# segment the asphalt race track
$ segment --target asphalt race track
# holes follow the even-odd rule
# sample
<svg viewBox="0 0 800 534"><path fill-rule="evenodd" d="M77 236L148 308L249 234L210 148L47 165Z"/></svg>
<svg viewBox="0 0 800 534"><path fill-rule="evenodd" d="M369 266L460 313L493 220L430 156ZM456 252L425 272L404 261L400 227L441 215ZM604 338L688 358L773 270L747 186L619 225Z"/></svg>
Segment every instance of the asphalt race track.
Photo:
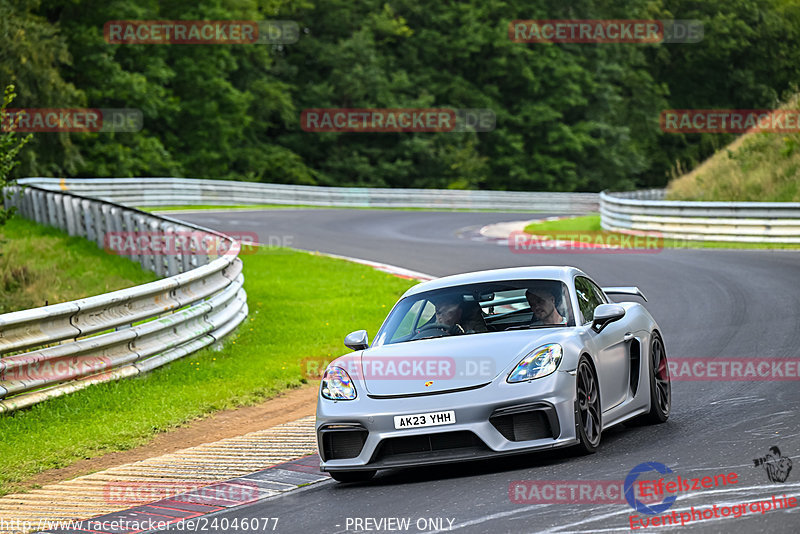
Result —
<svg viewBox="0 0 800 534"><path fill-rule="evenodd" d="M685 479L736 471L739 483L725 488L707 489L681 494L671 511L686 512L692 507L726 506L779 496L800 497L800 384L796 381L673 381L672 415L666 424L647 427L616 427L605 432L598 453L581 457L562 452L537 453L498 460L379 473L371 483L350 486L328 481L270 500L221 512L228 518L280 517L276 532L293 533L456 531L481 533L629 531L633 509L626 504L516 503L509 498L510 483L522 480L623 480L635 465L648 461L664 463ZM800 252L705 250L669 250L656 253L559 253L515 254L503 243L473 240L475 229L489 223L539 217L516 213L436 212L381 210L285 209L268 211L195 213L172 216L225 232L257 232L260 242L282 242L296 248L339 254L388 263L437 276L484 269L527 265L566 264L580 267L602 285L638 285L649 299L647 307L661 326L669 357L700 358L745 357L797 357L800 344ZM669 530L737 533L800 531L800 507L705 521ZM795 457L795 469L784 483L770 483L763 468L754 466L753 458L764 456L771 446L778 446L784 456ZM394 524L363 523L363 519L410 518L408 529ZM650 527L647 532L666 529Z"/></svg>

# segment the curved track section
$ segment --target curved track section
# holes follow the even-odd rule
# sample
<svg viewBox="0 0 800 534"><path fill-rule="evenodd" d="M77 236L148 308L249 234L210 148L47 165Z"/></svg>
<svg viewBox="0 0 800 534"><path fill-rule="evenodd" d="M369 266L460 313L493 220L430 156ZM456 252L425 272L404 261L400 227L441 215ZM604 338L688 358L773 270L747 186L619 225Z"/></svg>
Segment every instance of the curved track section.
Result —
<svg viewBox="0 0 800 534"><path fill-rule="evenodd" d="M626 504L517 503L508 494L514 480L620 481L640 462L661 462L685 478L736 472L739 483L726 489L693 491L679 496L671 511L686 512L693 506L729 505L779 495L800 497L800 465L784 483L770 483L763 469L754 467L753 461L774 446L800 463L800 386L797 381L673 381L673 414L665 425L632 428L616 427L605 432L599 452L579 458L564 452L539 453L493 461L380 473L371 483L360 485L319 484L305 491L224 512L230 517L280 517L277 532L397 532L396 524L371 522L387 518L411 518L407 532L440 531L473 532L586 532L629 530L633 510ZM791 251L676 250L626 254L581 253L513 254L504 243L471 239L478 228L489 223L518 220L521 214L366 210L284 209L267 211L181 214L177 217L228 233L257 232L262 243L279 242L298 248L357 257L392 264L438 276L482 269L528 265L567 264L583 269L603 285L638 285L649 298L648 308L661 325L668 354L672 358L797 357L800 340L800 253ZM716 532L796 532L800 526L800 507L712 520L682 528ZM418 521L422 518L440 518L441 522Z"/></svg>

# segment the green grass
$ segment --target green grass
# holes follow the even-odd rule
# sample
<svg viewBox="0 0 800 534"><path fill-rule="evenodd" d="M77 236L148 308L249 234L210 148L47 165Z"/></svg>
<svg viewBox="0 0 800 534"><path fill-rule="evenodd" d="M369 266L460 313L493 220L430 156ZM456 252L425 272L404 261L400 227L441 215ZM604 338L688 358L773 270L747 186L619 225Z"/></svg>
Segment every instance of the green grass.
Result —
<svg viewBox="0 0 800 534"><path fill-rule="evenodd" d="M57 229L36 224L15 216L0 228L0 314L73 300L149 282L157 279L156 275L143 269L137 264L125 258L108 254L87 239L71 237Z"/></svg>
<svg viewBox="0 0 800 534"><path fill-rule="evenodd" d="M742 135L731 144L718 151L694 170L672 181L668 186L667 198L675 200L724 201L745 201L774 202L787 201L800 202L800 132L788 133L750 133ZM799 94L782 108L796 109L800 103Z"/></svg>
<svg viewBox="0 0 800 534"><path fill-rule="evenodd" d="M570 232L588 232L593 237L593 241L601 240L603 236L615 236L620 237L624 235L619 233L606 231L601 228L600 215L588 215L563 219L533 223L525 227L525 232L536 235L548 235L565 240L578 237ZM707 241L693 241L664 238L662 242L664 248L717 248L740 249L800 249L800 244L766 243L729 242ZM562 233L559 237L558 231Z"/></svg>
<svg viewBox="0 0 800 534"><path fill-rule="evenodd" d="M255 404L280 392L306 382L300 362L308 358L331 359L348 351L342 344L344 336L352 330L364 328L374 335L388 310L401 293L416 282L391 276L359 264L286 249L260 249L256 254L244 256L245 288L248 294L249 315L240 328L226 338L220 351L209 348L136 378L98 385L0 417L0 494L23 490L26 479L44 470L66 466L80 459L94 457L113 451L128 449L147 442L156 434L219 410Z"/></svg>

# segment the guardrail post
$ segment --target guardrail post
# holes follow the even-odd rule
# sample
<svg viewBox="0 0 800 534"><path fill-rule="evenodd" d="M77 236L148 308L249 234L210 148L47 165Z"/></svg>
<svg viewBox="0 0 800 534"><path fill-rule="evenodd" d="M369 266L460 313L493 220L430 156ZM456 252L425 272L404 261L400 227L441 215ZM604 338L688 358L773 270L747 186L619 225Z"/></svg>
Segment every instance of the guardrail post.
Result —
<svg viewBox="0 0 800 534"><path fill-rule="evenodd" d="M68 198L61 195L57 195L55 199L59 221L60 226L58 227L63 231L69 233L69 229L67 213L67 202Z"/></svg>
<svg viewBox="0 0 800 534"><path fill-rule="evenodd" d="M124 243L133 243L133 247L128 253L120 254L135 262L138 262L138 256L135 251L136 250L134 230L132 226L126 226L124 217L127 212L116 207L112 206L110 210L110 218L106 220L109 222L115 233L121 237Z"/></svg>
<svg viewBox="0 0 800 534"><path fill-rule="evenodd" d="M58 222L57 213L55 205L55 196L51 193L46 193L46 210L45 212L49 226L58 227Z"/></svg>
<svg viewBox="0 0 800 534"><path fill-rule="evenodd" d="M89 206L93 223L95 240L99 248L105 248L106 243L105 242L106 239L105 234L107 230L105 226L105 218L100 205L98 202L89 201Z"/></svg>
<svg viewBox="0 0 800 534"><path fill-rule="evenodd" d="M86 222L87 217L86 210L83 209L82 203L82 199L74 197L69 197L73 210L73 215L74 217L76 230L81 237L88 238L88 230Z"/></svg>
<svg viewBox="0 0 800 534"><path fill-rule="evenodd" d="M149 233L149 229L144 217L138 214L134 214L132 217L136 230L137 235L143 234L147 236ZM152 252L148 253L144 253L140 251L139 257L140 263L143 269L155 272L155 264ZM149 244L149 239L147 241Z"/></svg>
<svg viewBox="0 0 800 534"><path fill-rule="evenodd" d="M79 235L76 223L76 219L73 207L72 198L68 196L63 196L60 203L63 205L64 219L65 226L67 233L71 236L75 236Z"/></svg>
<svg viewBox="0 0 800 534"><path fill-rule="evenodd" d="M113 216L112 221L116 232L123 237L125 242L134 244L133 248L129 253L125 254L130 260L141 264L140 256L137 252L137 230L133 218L133 213L126 211L122 211L113 207L112 212Z"/></svg>
<svg viewBox="0 0 800 534"><path fill-rule="evenodd" d="M165 240L168 244L169 249L165 254L165 260L167 275L170 276L174 276L180 272L177 246L175 228L171 223L164 221L159 224L159 231L165 236Z"/></svg>
<svg viewBox="0 0 800 534"><path fill-rule="evenodd" d="M179 257L182 272L188 271L196 267L195 257L193 254L193 250L189 239L193 233L184 231L182 233L182 238L179 242L179 250L183 252Z"/></svg>
<svg viewBox="0 0 800 534"><path fill-rule="evenodd" d="M35 221L40 224L43 224L45 220L45 215L46 209L43 195L39 190L32 191L28 190L31 198L31 204L33 208L34 220Z"/></svg>
<svg viewBox="0 0 800 534"><path fill-rule="evenodd" d="M56 215L57 216L58 228L64 232L68 233L68 229L66 221L66 211L64 202L64 198L60 195L54 195L54 203Z"/></svg>
<svg viewBox="0 0 800 534"><path fill-rule="evenodd" d="M17 188L19 197L20 214L25 217L29 219L33 219L34 215L32 197L29 193L27 189L20 187Z"/></svg>
<svg viewBox="0 0 800 534"><path fill-rule="evenodd" d="M154 270L159 277L163 277L167 274L166 262L165 260L171 246L163 232L161 230L159 221L154 218L146 218L145 223L150 231L160 243L158 247L150 246L153 253L151 256L153 264ZM151 238L151 245L153 241Z"/></svg>
<svg viewBox="0 0 800 534"><path fill-rule="evenodd" d="M93 211L91 210L92 202L87 199L78 199L77 205L80 216L83 231L86 238L97 243L97 237Z"/></svg>

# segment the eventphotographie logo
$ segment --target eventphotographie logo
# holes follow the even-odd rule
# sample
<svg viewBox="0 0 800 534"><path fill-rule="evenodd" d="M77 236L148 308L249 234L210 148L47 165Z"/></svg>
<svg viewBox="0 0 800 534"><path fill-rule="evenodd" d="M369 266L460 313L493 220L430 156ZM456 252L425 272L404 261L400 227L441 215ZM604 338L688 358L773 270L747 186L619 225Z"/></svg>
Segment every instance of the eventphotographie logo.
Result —
<svg viewBox="0 0 800 534"><path fill-rule="evenodd" d="M766 471L769 481L783 483L787 480L792 468L792 462L790 458L781 455L780 449L776 446L772 446L767 454L762 457L753 459L754 467L761 467Z"/></svg>

